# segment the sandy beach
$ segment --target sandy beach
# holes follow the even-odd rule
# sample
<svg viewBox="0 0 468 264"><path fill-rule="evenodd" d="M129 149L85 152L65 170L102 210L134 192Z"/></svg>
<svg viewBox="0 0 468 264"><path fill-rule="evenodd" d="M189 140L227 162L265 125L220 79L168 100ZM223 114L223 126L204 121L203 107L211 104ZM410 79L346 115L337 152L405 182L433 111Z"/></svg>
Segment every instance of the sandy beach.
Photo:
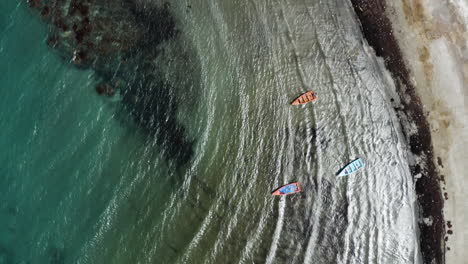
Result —
<svg viewBox="0 0 468 264"><path fill-rule="evenodd" d="M461 1L407 0L399 1L352 1L356 12L362 24L363 31L370 45L376 50L376 54L384 58L387 67L394 77L400 96L401 102L395 102L395 108L399 113L414 160L412 170L418 195L420 237L420 245L424 263L458 263L468 257L465 248L467 208L464 199L463 189L467 176L462 172L467 169L466 162L468 154L466 149L468 134L466 124L468 120L467 94L466 83L468 79L467 27L468 17L467 4Z"/></svg>
<svg viewBox="0 0 468 264"><path fill-rule="evenodd" d="M468 120L468 93L466 84L468 79L468 55L467 51L468 35L467 31L468 19L468 6L466 2L453 0L447 1L424 0L388 1L389 8L387 13L395 29L394 33L398 41L411 74L412 81L423 106L424 113L430 125L432 142L434 152L433 161L436 165L441 178L441 186L444 197L444 204L443 211L445 222L445 263L460 263L468 257L466 250L466 222L467 216L466 196L463 189L467 181L466 168L468 130L466 124Z"/></svg>

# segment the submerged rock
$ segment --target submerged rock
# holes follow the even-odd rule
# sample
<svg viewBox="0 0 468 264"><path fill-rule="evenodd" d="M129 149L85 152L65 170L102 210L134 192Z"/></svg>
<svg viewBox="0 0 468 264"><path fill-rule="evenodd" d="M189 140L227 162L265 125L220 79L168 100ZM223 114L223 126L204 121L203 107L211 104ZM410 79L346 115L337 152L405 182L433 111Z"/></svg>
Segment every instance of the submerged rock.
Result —
<svg viewBox="0 0 468 264"><path fill-rule="evenodd" d="M154 63L160 54L160 44L175 39L178 35L175 19L171 14L169 4L147 6L136 0L71 0L67 1L53 0L27 0L29 6L38 12L43 20L49 24L50 34L46 44L55 49L64 58L69 61L77 67L93 69L105 81L95 87L97 94L111 96L119 89L124 107L139 126L151 136L154 136L158 145L162 146L166 157L180 165L188 162L193 154L193 142L187 139L185 128L177 121L177 101L172 92L173 86L166 80L162 78L161 70L158 65Z"/></svg>
<svg viewBox="0 0 468 264"><path fill-rule="evenodd" d="M103 95L104 94L108 96L113 96L114 94L114 90L109 84L105 83L102 83L96 86L96 91L99 95Z"/></svg>
<svg viewBox="0 0 468 264"><path fill-rule="evenodd" d="M66 58L72 59L75 64L76 55L75 51L79 50L81 54L86 54L86 56L80 56L79 65L88 67L92 64L92 67L98 69L109 70L119 62L119 57L123 56L137 45L142 35L141 29L137 24L134 15L122 1L88 0L73 0L69 1L49 0L29 0L29 6L34 9L38 10L45 21L49 23L51 35L56 39L56 49Z"/></svg>

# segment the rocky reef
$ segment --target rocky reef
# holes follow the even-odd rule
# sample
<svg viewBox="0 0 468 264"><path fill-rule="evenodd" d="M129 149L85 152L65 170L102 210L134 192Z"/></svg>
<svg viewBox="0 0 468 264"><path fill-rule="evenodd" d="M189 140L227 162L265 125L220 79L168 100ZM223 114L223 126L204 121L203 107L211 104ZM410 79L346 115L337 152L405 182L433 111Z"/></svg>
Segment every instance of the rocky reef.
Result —
<svg viewBox="0 0 468 264"><path fill-rule="evenodd" d="M186 130L177 120L176 116L178 103L171 82L165 78L161 71L161 67L156 62L162 51L164 42L176 41L179 34L175 20L170 11L170 4L166 2L149 5L142 1L136 0L27 0L28 6L38 14L42 20L48 24L49 30L49 35L46 42L52 48L65 60L80 68L93 69L103 81L95 88L98 95L113 96L117 93L121 94L123 107L136 123L150 136L155 137L155 142L163 149L166 158L175 162L177 166L187 163L193 155L193 141L188 138Z"/></svg>

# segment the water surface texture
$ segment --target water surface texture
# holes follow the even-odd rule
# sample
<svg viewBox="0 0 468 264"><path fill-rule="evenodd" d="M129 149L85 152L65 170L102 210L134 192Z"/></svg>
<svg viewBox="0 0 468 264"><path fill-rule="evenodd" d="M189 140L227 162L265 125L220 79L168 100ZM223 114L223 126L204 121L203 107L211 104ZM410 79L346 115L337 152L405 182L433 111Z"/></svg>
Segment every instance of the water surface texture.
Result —
<svg viewBox="0 0 468 264"><path fill-rule="evenodd" d="M164 5L177 29L166 37L157 37L152 29L161 13L146 12L156 3L143 1L134 1L135 24L151 29L144 32L136 52L130 49L104 61L90 60L79 52L72 58L61 40L68 38L25 4L11 1L0 3L0 99L1 146L0 209L0 263L420 263L415 215L415 195L401 128L389 100L398 97L382 65L364 41L351 6L343 1L256 1L222 0L181 2ZM347 162L361 157L367 166L352 177L336 178L336 174ZM272 197L270 192L280 186L295 181L301 182L302 193L285 197ZM288 103L307 90L316 90L318 100L305 106L293 107ZM96 94L96 86L103 82L122 86L110 98ZM57 33L58 49L49 39ZM128 14L120 12L112 15L117 18ZM132 19L120 23L133 24Z"/></svg>

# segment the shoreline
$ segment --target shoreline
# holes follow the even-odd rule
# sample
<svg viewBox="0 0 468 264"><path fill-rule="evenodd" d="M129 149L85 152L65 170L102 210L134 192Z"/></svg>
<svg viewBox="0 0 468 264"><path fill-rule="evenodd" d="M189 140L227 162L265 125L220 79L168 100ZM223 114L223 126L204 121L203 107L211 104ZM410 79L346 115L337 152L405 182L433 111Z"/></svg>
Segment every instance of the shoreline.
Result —
<svg viewBox="0 0 468 264"><path fill-rule="evenodd" d="M466 247L467 224L465 220L468 216L464 187L468 177L465 172L468 168L466 161L468 157L468 107L466 103L468 99L468 38L468 7L463 0L401 0L388 3L387 13L395 29L394 33L401 48L407 65L411 71L412 79L423 106L431 131L434 154L433 162L440 174L444 200L443 214L446 222L446 229L444 254L446 263L456 263L468 258Z"/></svg>
<svg viewBox="0 0 468 264"><path fill-rule="evenodd" d="M424 113L423 105L411 78L410 71L406 64L399 44L393 32L392 24L386 13L386 0L375 1L369 0L364 1L350 0L361 24L361 31L371 47L375 50L376 55L383 58L386 66L393 76L401 104L397 105L392 98L392 102L399 118L412 155L415 161L409 166L414 179L419 210L418 214L419 242L423 263L445 263L444 249L445 243L443 237L445 233L444 216L442 212L444 203L440 186L440 175L434 163L434 153L430 125Z"/></svg>

